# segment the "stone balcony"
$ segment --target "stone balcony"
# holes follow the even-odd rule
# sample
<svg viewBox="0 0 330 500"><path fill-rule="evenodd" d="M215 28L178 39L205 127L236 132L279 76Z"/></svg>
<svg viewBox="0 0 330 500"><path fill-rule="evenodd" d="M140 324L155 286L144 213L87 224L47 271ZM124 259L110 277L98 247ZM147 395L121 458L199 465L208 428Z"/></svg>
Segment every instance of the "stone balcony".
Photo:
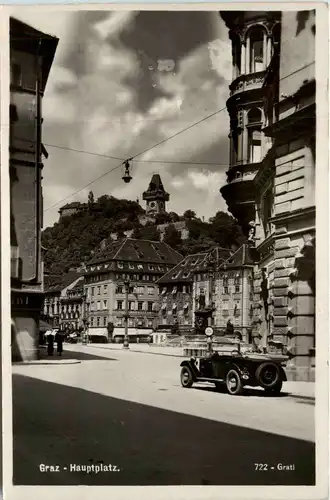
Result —
<svg viewBox="0 0 330 500"><path fill-rule="evenodd" d="M239 93L252 90L257 90L262 88L265 78L266 72L265 70L259 72L247 74L243 74L238 77L231 83L230 87L230 96L233 96Z"/></svg>

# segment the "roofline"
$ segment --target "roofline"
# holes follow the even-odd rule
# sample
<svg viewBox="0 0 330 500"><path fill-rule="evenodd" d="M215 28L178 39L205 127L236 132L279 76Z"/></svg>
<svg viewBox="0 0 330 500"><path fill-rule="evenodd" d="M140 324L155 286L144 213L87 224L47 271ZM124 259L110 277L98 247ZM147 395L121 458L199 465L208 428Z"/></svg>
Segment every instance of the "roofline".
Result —
<svg viewBox="0 0 330 500"><path fill-rule="evenodd" d="M183 257L182 261L181 261L172 268L172 269L168 271L157 280L156 279L155 283L158 283L160 280L165 278L167 274L168 274L174 270L175 270L175 268L179 266L186 260L190 257L199 256L205 256L208 254L206 253L201 253L203 252L199 253L190 254L185 257ZM178 280L179 282L179 279Z"/></svg>

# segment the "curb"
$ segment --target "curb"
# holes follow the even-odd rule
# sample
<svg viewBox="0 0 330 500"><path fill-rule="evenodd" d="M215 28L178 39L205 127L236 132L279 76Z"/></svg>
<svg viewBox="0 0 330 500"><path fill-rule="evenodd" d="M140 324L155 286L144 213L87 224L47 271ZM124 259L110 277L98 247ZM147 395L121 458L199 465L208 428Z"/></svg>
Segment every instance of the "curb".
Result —
<svg viewBox="0 0 330 500"><path fill-rule="evenodd" d="M127 350L123 348L108 348L104 346L94 345L90 345L90 347L100 348L107 349L110 351L126 351L138 353L153 355L167 356L172 357L186 358L187 356L182 355L178 354L174 354L157 352L152 352L144 351L133 349L132 350L128 349Z"/></svg>
<svg viewBox="0 0 330 500"><path fill-rule="evenodd" d="M60 365L77 364L81 363L81 361L76 359L68 359L70 360L66 360L60 361L61 360L56 361L38 360L25 361L21 362L16 362L12 363L14 367L15 366L38 365Z"/></svg>

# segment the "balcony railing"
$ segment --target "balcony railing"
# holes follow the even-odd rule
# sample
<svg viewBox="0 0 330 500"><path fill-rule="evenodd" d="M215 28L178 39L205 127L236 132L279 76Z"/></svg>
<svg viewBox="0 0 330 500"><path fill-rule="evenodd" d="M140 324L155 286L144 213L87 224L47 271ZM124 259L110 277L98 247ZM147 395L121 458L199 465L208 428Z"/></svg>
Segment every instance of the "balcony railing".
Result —
<svg viewBox="0 0 330 500"><path fill-rule="evenodd" d="M262 71L253 73L246 75L242 75L235 79L230 86L231 96L236 94L242 92L249 90L257 89L261 88L264 82L266 71Z"/></svg>

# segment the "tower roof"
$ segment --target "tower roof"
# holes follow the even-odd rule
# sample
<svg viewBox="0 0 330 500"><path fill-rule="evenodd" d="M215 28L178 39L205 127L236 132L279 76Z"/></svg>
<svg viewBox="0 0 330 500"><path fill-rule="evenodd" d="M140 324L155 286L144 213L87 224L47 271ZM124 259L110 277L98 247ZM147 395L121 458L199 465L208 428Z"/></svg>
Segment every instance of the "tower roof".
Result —
<svg viewBox="0 0 330 500"><path fill-rule="evenodd" d="M148 189L143 194L143 198L144 200L155 199L161 199L167 201L169 200L169 195L165 190L161 179L159 174L153 174L151 181L150 181Z"/></svg>

